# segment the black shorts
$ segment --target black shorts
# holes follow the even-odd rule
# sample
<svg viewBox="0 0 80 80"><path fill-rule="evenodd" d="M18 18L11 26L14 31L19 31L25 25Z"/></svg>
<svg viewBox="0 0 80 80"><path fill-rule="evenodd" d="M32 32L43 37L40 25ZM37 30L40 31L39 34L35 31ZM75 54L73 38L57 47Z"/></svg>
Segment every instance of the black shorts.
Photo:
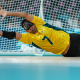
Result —
<svg viewBox="0 0 80 80"><path fill-rule="evenodd" d="M66 57L75 57L80 56L80 34L74 33L70 33L70 43L71 41L70 47L68 51L65 55L62 56Z"/></svg>

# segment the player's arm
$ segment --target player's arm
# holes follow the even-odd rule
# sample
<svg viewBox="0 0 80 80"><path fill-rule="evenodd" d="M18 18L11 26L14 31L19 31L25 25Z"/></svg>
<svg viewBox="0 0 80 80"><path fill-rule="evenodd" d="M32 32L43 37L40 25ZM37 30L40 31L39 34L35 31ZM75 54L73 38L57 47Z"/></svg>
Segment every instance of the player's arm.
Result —
<svg viewBox="0 0 80 80"><path fill-rule="evenodd" d="M7 16L14 16L19 17L23 17L29 21L32 21L34 17L33 15L23 12L9 12L3 9L2 8L1 6L0 9L0 15L4 17L0 20L3 21L3 19Z"/></svg>
<svg viewBox="0 0 80 80"><path fill-rule="evenodd" d="M22 34L17 32L12 32L4 31L0 31L0 36L10 39L15 39L20 40L22 38Z"/></svg>

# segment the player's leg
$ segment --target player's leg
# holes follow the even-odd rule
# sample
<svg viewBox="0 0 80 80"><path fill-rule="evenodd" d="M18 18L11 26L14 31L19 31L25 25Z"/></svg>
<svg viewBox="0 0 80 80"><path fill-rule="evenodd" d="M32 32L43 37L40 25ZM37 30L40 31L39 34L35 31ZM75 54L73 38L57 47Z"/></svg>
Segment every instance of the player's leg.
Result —
<svg viewBox="0 0 80 80"><path fill-rule="evenodd" d="M80 45L80 34L75 33L71 33L70 36L70 40L71 42L70 47L66 55L63 56L68 57L75 57L80 56L80 49L79 51L80 47L79 49Z"/></svg>

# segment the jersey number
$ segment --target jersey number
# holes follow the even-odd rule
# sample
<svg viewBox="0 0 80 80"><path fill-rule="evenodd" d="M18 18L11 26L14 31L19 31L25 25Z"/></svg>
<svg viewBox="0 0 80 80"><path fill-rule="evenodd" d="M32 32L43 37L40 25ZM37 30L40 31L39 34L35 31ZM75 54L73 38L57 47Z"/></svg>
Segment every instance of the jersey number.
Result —
<svg viewBox="0 0 80 80"><path fill-rule="evenodd" d="M52 46L53 44L47 36L43 36L45 37L41 40L43 40L47 39Z"/></svg>

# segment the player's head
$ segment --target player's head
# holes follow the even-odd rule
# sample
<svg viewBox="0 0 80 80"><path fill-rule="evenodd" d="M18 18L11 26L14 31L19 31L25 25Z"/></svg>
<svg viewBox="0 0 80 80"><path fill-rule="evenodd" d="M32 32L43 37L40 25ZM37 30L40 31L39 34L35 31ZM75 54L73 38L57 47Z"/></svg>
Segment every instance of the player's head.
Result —
<svg viewBox="0 0 80 80"><path fill-rule="evenodd" d="M35 33L36 28L34 24L29 21L25 19L21 22L22 27L27 31L25 32Z"/></svg>
<svg viewBox="0 0 80 80"><path fill-rule="evenodd" d="M33 25L34 24L29 21L25 19L21 22L22 27L26 30L29 30L30 27L33 26Z"/></svg>

